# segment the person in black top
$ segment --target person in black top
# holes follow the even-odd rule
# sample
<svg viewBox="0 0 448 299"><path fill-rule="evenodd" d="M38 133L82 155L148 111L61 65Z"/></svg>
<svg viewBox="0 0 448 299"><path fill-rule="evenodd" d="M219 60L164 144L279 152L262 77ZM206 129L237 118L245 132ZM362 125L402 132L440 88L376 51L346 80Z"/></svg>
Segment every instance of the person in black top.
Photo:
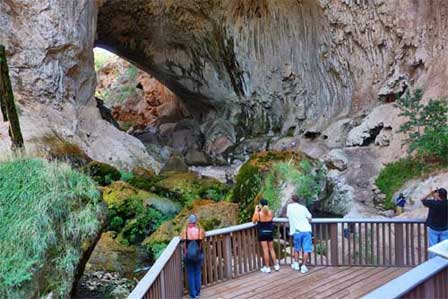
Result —
<svg viewBox="0 0 448 299"><path fill-rule="evenodd" d="M429 208L428 215L426 222L428 229L429 243L429 247L448 239L448 209L447 190L443 188L438 188L432 192L422 200L423 205ZM430 254L430 257L434 257L434 254Z"/></svg>

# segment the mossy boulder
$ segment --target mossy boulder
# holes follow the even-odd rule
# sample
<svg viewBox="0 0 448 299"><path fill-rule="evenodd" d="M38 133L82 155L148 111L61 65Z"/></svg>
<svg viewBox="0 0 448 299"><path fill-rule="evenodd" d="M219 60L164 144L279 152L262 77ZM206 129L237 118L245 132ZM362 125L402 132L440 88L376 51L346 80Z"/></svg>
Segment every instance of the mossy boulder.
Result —
<svg viewBox="0 0 448 299"><path fill-rule="evenodd" d="M134 275L134 271L142 266L145 261L144 257L140 254L136 246L128 246L123 244L116 238L114 232L104 232L101 236L86 266L86 271L89 272L99 271L116 272L127 278L132 278Z"/></svg>
<svg viewBox="0 0 448 299"><path fill-rule="evenodd" d="M161 175L161 179L153 185L156 193L163 194L167 197L177 199L184 204L190 205L193 200L204 198L210 199L218 201L223 199L230 188L226 185L213 178L201 176L194 172L166 172Z"/></svg>
<svg viewBox="0 0 448 299"><path fill-rule="evenodd" d="M147 247L150 250L160 244L166 244L175 236L179 235L181 231L186 225L188 216L194 214L198 216L199 224L207 231L223 227L231 226L237 224L238 220L239 210L238 205L234 203L221 201L222 202L217 202L210 200L196 200L192 202L191 207L186 207L173 219L164 223L150 236L143 241L143 245Z"/></svg>
<svg viewBox="0 0 448 299"><path fill-rule="evenodd" d="M135 188L128 183L120 181L117 181L108 186L103 189L103 199L109 208L115 208L125 214L131 214L132 212L129 205L129 200L132 198L136 198L148 206L151 206L166 215L175 215L182 209L180 204L169 199L147 191Z"/></svg>
<svg viewBox="0 0 448 299"><path fill-rule="evenodd" d="M96 161L92 161L86 165L83 169L85 173L92 177L96 182L102 186L108 185L115 181L120 180L121 174L119 170L112 166L107 164Z"/></svg>
<svg viewBox="0 0 448 299"><path fill-rule="evenodd" d="M102 230L106 212L97 186L90 178L75 170L65 163L48 162L44 160L33 158L18 158L0 163L0 298L10 299L35 298L53 293L55 298L69 298L73 287L82 273L86 262Z"/></svg>
<svg viewBox="0 0 448 299"><path fill-rule="evenodd" d="M265 197L268 199L270 206L276 209L280 208L278 198L281 191L281 185L285 182L285 178L280 176L277 169L273 169L278 165L282 163L303 172L301 168L301 164L308 163L313 167L318 167L318 162L305 154L300 152L286 151L267 151L254 154L240 169L236 177L234 186L229 197L232 201L240 205L240 221L244 222L248 221L256 205L261 197ZM276 197L275 201L270 197ZM313 175L309 177L313 180Z"/></svg>
<svg viewBox="0 0 448 299"><path fill-rule="evenodd" d="M158 228L163 221L170 219L176 215L180 210L180 204L152 193L142 190L137 189L125 182L118 181L103 189L103 198L109 210L108 217L108 229L117 232L120 238L120 242L124 244L138 244L148 235Z"/></svg>

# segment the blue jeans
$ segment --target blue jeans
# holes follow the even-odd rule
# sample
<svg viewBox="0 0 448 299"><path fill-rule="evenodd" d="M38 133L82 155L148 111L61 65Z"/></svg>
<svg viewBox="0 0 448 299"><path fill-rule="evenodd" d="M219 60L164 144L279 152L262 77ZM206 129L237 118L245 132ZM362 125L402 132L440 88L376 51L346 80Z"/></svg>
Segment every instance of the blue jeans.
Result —
<svg viewBox="0 0 448 299"><path fill-rule="evenodd" d="M202 261L196 262L197 263L186 261L187 277L189 290L189 294L190 298L195 298L200 295L201 285L201 271Z"/></svg>
<svg viewBox="0 0 448 299"><path fill-rule="evenodd" d="M448 230L442 231L437 231L430 228L428 228L429 247L448 239ZM431 253L429 253L429 258L431 258L435 257L435 254Z"/></svg>

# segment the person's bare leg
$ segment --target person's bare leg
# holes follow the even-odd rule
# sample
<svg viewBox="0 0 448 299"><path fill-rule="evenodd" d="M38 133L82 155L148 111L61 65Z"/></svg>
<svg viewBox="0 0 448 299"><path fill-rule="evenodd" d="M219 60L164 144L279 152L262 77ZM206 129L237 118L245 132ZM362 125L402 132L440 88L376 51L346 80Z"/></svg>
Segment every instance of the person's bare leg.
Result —
<svg viewBox="0 0 448 299"><path fill-rule="evenodd" d="M263 254L263 258L265 267L270 267L269 258L269 253L268 242L266 241L262 241L261 243L260 241L262 248Z"/></svg>
<svg viewBox="0 0 448 299"><path fill-rule="evenodd" d="M294 250L294 260L295 262L299 262L299 252L298 252Z"/></svg>
<svg viewBox="0 0 448 299"><path fill-rule="evenodd" d="M269 241L268 244L270 256L274 264L277 264L277 260L276 255L273 244L273 241Z"/></svg>
<svg viewBox="0 0 448 299"><path fill-rule="evenodd" d="M270 252L270 256L273 262L275 271L279 271L280 268L279 263L277 259L274 247L273 241L269 241L271 242L268 242L269 252Z"/></svg>
<svg viewBox="0 0 448 299"><path fill-rule="evenodd" d="M305 266L306 265L308 261L309 253L303 253L303 260L302 262Z"/></svg>

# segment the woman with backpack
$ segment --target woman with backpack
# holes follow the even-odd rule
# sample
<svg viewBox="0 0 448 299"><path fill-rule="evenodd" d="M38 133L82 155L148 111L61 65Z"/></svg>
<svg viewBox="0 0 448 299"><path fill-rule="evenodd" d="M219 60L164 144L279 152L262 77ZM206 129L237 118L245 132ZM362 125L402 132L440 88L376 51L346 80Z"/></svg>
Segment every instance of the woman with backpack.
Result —
<svg viewBox="0 0 448 299"><path fill-rule="evenodd" d="M273 244L273 232L274 228L273 219L273 214L268 207L268 203L266 199L261 199L259 203L255 208L254 214L252 218L252 222L257 224L258 234L258 239L261 245L263 253L263 260L265 266L260 271L266 273L271 273L270 262L271 257L275 264L274 267L275 271L279 271L280 268L277 262L276 256Z"/></svg>
<svg viewBox="0 0 448 299"><path fill-rule="evenodd" d="M181 239L184 240L184 250L183 252L185 264L187 272L187 276L189 291L189 295L190 299L194 299L199 298L200 294L201 286L201 270L203 258L202 241L205 237L205 231L201 228L197 222L197 215L190 215L188 219L188 223L186 228L182 231L181 235Z"/></svg>

